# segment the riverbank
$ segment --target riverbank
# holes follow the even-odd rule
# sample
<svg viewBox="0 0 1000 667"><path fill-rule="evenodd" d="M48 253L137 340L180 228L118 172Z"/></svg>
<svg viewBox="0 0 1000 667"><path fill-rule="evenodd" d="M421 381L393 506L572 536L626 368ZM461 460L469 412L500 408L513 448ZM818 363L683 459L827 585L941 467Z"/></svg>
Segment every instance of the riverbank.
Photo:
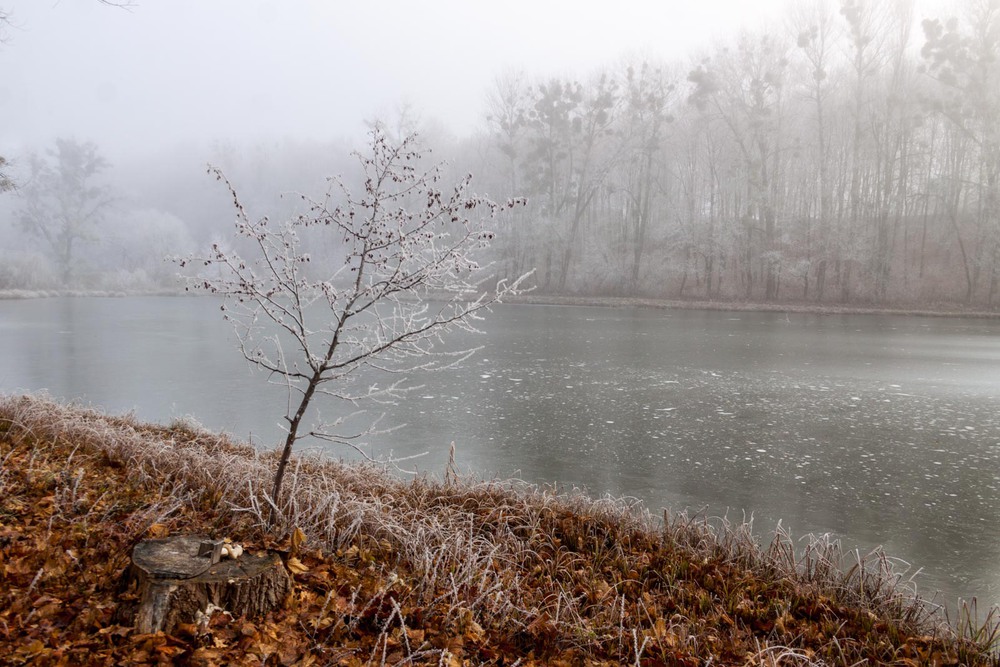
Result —
<svg viewBox="0 0 1000 667"><path fill-rule="evenodd" d="M56 298L64 297L83 298L114 298L156 296L184 296L185 292L167 288L162 289L130 291L116 290L59 290L55 289L43 290L8 289L0 291L0 300L18 300Z"/></svg>
<svg viewBox="0 0 1000 667"><path fill-rule="evenodd" d="M773 303L720 300L676 300L627 297L598 297L547 295L531 293L503 299L506 303L614 307L631 307L657 309L672 309L816 314L825 315L844 315L848 314L970 318L983 319L1000 319L1000 312L964 307L946 303L923 305L877 307L846 304L833 304L809 302L777 302Z"/></svg>
<svg viewBox="0 0 1000 667"><path fill-rule="evenodd" d="M268 531L261 517L274 456L181 423L161 427L30 397L0 396L0 664L148 664L165 661L192 664L490 664L768 665L785 664L998 664L985 650L996 632L995 625L946 624L898 583L885 556L879 552L852 562L832 544L818 540L805 548L779 535L762 549L745 526L713 525L681 515L654 517L628 502L551 492L513 481L398 479L376 467L299 457L285 485L293 493L276 528ZM290 565L295 589L283 609L255 622L218 615L209 623L171 635L141 635L112 621L122 598L115 589L132 545L145 536L197 532L229 537L251 548L291 549L290 536L299 527L307 540Z"/></svg>
<svg viewBox="0 0 1000 667"><path fill-rule="evenodd" d="M777 303L692 299L688 300L629 297L610 297L527 294L505 297L504 303L519 304L617 307L631 307L657 309L673 309L816 314L827 315L849 314L971 318L980 319L1000 319L1000 310L992 311L945 303L924 305L892 306L881 307L857 305L791 301ZM72 290L0 290L0 300L16 300L66 297L83 298L120 298L134 296L190 297L195 295L186 291L164 288L156 290L136 291Z"/></svg>

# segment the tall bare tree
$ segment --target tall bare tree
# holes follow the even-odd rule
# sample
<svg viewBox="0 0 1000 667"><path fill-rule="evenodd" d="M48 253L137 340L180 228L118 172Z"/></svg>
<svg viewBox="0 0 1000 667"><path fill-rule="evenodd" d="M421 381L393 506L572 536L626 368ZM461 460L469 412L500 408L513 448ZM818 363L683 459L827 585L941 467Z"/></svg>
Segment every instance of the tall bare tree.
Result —
<svg viewBox="0 0 1000 667"><path fill-rule="evenodd" d="M816 250L815 285L816 299L822 301L825 292L827 273L830 261L835 258L832 185L830 171L829 122L828 118L832 92L830 80L834 57L834 23L831 11L825 2L818 1L813 3L799 5L793 19L798 47L808 66L806 84L806 96L813 106L815 153L816 186L818 198L816 209ZM811 263L812 253L810 248L806 260Z"/></svg>
<svg viewBox="0 0 1000 667"><path fill-rule="evenodd" d="M529 118L531 149L527 157L532 188L541 198L540 206L543 219L556 227L558 246L546 248L546 278L542 286L560 292L565 291L581 254L584 221L613 163L607 152L620 99L617 82L603 72L587 85L555 79L538 86Z"/></svg>
<svg viewBox="0 0 1000 667"><path fill-rule="evenodd" d="M654 216L656 194L666 190L669 171L662 164L661 155L664 150L668 126L674 119L671 109L675 96L676 86L663 70L644 62L638 68L628 67L625 78L624 103L621 115L621 132L628 158L618 161L623 172L622 185L626 195L623 248L628 255L624 264L624 292L631 295L639 290L641 272Z"/></svg>
<svg viewBox="0 0 1000 667"><path fill-rule="evenodd" d="M943 93L936 100L936 109L950 121L952 129L962 136L955 141L969 143L971 160L968 171L952 173L953 191L971 188L968 194L975 222L973 247L967 248L958 216L959 199L954 196L951 218L962 253L966 280L966 300L971 302L983 274L989 274L987 302L992 305L1000 290L998 267L1000 260L1000 4L992 0L972 0L965 7L966 13L962 20L956 17L944 22L937 20L924 20L925 44L922 51L928 71L942 85Z"/></svg>
<svg viewBox="0 0 1000 667"><path fill-rule="evenodd" d="M46 157L35 155L29 160L30 178L23 188L24 207L18 217L22 228L42 239L55 258L59 268L63 285L70 285L75 275L80 245L98 240L98 228L105 210L112 200L109 188L97 182L101 173L108 167L108 163L99 153L95 144L57 138L55 149L47 152Z"/></svg>
<svg viewBox="0 0 1000 667"><path fill-rule="evenodd" d="M498 154L498 159L490 163L495 181L500 190L512 196L522 191L523 171L528 149L528 125L532 102L531 88L522 72L508 71L496 76L486 101L487 106L486 121L492 144ZM532 231L537 231L537 225L522 224L528 221L517 219L526 212L521 210L521 215L508 215L508 223L501 249L501 260L506 275L516 276L535 265L535 256L539 250L533 242L537 237Z"/></svg>
<svg viewBox="0 0 1000 667"><path fill-rule="evenodd" d="M742 219L744 232L742 276L747 298L752 298L758 274L763 278L765 301L778 298L781 261L778 198L783 189L781 181L783 144L784 87L788 63L784 44L770 36L753 37L743 34L735 52L721 51L714 61L707 61L690 73L689 81L694 85L690 100L702 111L718 121L739 151L747 194Z"/></svg>

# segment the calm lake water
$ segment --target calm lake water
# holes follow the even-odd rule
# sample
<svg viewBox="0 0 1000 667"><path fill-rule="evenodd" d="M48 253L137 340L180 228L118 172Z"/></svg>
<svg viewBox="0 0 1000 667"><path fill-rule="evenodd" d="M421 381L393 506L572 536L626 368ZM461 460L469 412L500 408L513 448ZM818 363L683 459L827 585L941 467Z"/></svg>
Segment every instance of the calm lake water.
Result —
<svg viewBox="0 0 1000 667"><path fill-rule="evenodd" d="M959 596L994 605L1000 596L1000 322L937 318L744 313L540 306L502 306L484 324L487 335L474 339L485 348L459 369L414 379L423 386L387 413L384 424L405 426L372 442L373 453L400 456L429 452L412 464L440 475L444 470L449 443L455 440L459 465L468 471L585 487L590 493L635 496L657 513L662 506L739 519L752 513L758 533L765 535L780 521L794 536L832 532L847 546L866 551L878 545L921 570L918 591L952 607ZM0 392L47 390L59 399L77 399L113 412L133 411L141 419L163 422L189 414L205 425L269 447L278 440L285 395L246 367L215 301L205 298L0 300Z"/></svg>

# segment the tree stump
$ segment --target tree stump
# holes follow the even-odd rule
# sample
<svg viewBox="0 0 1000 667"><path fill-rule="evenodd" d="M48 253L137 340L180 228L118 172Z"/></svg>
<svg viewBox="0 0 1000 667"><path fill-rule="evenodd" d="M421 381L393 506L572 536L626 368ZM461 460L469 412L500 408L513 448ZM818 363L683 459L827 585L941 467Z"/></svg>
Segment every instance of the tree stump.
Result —
<svg viewBox="0 0 1000 667"><path fill-rule="evenodd" d="M131 564L123 576L122 590L135 590L139 600L129 608L121 608L119 615L121 622L134 625L140 633L170 632L180 623L195 623L199 612L204 614L211 604L236 616L258 617L282 604L292 589L291 580L278 554L273 552L256 555L248 551L237 559L219 560L219 544L197 536L176 536L166 538L145 540L134 546Z"/></svg>

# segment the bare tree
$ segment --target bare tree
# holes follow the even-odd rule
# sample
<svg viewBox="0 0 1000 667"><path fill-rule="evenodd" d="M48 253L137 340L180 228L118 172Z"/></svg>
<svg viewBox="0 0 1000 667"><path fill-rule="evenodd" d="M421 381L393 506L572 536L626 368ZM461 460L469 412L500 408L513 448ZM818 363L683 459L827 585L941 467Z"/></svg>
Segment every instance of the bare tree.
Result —
<svg viewBox="0 0 1000 667"><path fill-rule="evenodd" d="M19 221L23 229L42 238L58 263L63 285L69 285L73 280L80 244L97 240L96 230L107 207L113 201L109 189L94 182L109 165L99 153L95 143L81 143L72 140L56 139L56 150L49 150L47 159L36 155L30 159L31 179L23 186L24 206L19 215Z"/></svg>
<svg viewBox="0 0 1000 667"><path fill-rule="evenodd" d="M495 186L502 192L510 194L522 192L522 182L529 181L524 172L524 162L528 149L529 116L533 102L532 90L523 73L512 70L496 76L486 99L486 124L491 140L490 145L494 150L486 152L491 158L487 166L487 173L493 175ZM523 210L516 216L508 216L499 261L505 275L513 276L520 275L526 267L535 266L535 257L538 252L537 234L539 226L530 211ZM533 224L519 224L523 216L531 216Z"/></svg>
<svg viewBox="0 0 1000 667"><path fill-rule="evenodd" d="M932 106L949 121L956 143L967 145L964 169L956 169L948 177L952 182L948 199L949 216L960 248L966 282L965 301L971 303L985 271L989 272L987 303L992 307L1000 288L1000 139L1000 5L988 0L974 0L964 6L964 21L953 18L943 23L939 20L924 20L923 25L926 41L921 51L927 72L940 83L941 89ZM974 241L966 247L959 222L961 208L968 208L967 216L975 221L972 231Z"/></svg>
<svg viewBox="0 0 1000 667"><path fill-rule="evenodd" d="M625 294L637 294L640 288L640 275L654 217L658 214L655 204L656 194L668 189L668 170L663 167L660 158L668 125L673 121L672 108L676 87L670 76L661 69L644 62L637 68L628 66L625 78L624 104L621 133L631 159L621 160L622 188L626 195L623 248L630 257L625 259L623 281Z"/></svg>
<svg viewBox="0 0 1000 667"><path fill-rule="evenodd" d="M487 247L495 236L483 222L526 202L512 198L502 205L469 192L471 176L442 191L442 165L427 166L412 134L394 145L378 127L371 132L371 154L356 153L365 183L361 195L354 194L341 177L331 178L325 197L317 200L302 196L308 211L277 225L266 218L251 220L234 187L218 169L212 172L227 185L237 210L236 231L238 239L253 248L247 258L216 243L208 257L180 259L181 266L196 260L208 268L195 286L225 297L224 315L235 324L243 356L288 388L286 435L272 486L272 511L279 506L283 476L295 442L308 436L357 447L358 438L372 431L345 434L344 417L327 423L310 411L315 397L326 396L356 405L364 399L390 402L405 392L405 378L382 384L361 377L364 370L402 375L409 371L447 368L469 357L475 350L446 351L438 347L446 333L456 330L473 332L482 312L505 296L517 293L528 273L511 282L487 282L486 268L475 261L476 251ZM310 262L309 245L330 234L342 243L343 260L335 266L319 267Z"/></svg>
<svg viewBox="0 0 1000 667"><path fill-rule="evenodd" d="M785 43L768 35L753 37L745 33L739 40L735 52L722 50L714 61L704 62L690 73L688 79L694 85L690 99L699 110L725 127L740 156L745 176L746 202L743 217L743 277L747 298L753 298L757 273L764 278L765 300L772 301L778 297L782 254L779 210L786 172L783 162L787 154L782 128L787 105L783 95L788 64Z"/></svg>
<svg viewBox="0 0 1000 667"><path fill-rule="evenodd" d="M808 78L803 83L803 89L807 98L814 108L813 131L815 153L806 165L815 169L815 187L819 199L816 214L816 229L818 257L815 270L816 284L816 301L823 301L829 262L838 256L833 247L836 238L833 233L833 198L830 169L829 107L832 93L829 77L835 49L834 21L831 10L827 3L821 0L813 3L797 5L792 20L797 39L797 46L807 65ZM813 250L807 246L805 262L811 265ZM805 283L803 299L808 297L808 273L803 278Z"/></svg>
<svg viewBox="0 0 1000 667"><path fill-rule="evenodd" d="M573 269L579 262L584 239L585 221L614 163L614 157L607 152L613 145L613 123L621 101L617 82L605 73L600 73L587 85L556 78L538 86L534 93L534 102L527 115L529 146L526 162L529 178L526 185L539 195L540 213L554 228L556 242L545 246L543 289L565 292Z"/></svg>
<svg viewBox="0 0 1000 667"><path fill-rule="evenodd" d="M15 183L7 171L10 165L7 159L0 155L0 193L6 192L15 189Z"/></svg>
<svg viewBox="0 0 1000 667"><path fill-rule="evenodd" d="M9 191L15 189L15 184L6 171L9 167L9 161L4 157L0 155L0 193ZM7 31L11 24L11 15L9 11L0 8L0 46L8 41L8 35Z"/></svg>

